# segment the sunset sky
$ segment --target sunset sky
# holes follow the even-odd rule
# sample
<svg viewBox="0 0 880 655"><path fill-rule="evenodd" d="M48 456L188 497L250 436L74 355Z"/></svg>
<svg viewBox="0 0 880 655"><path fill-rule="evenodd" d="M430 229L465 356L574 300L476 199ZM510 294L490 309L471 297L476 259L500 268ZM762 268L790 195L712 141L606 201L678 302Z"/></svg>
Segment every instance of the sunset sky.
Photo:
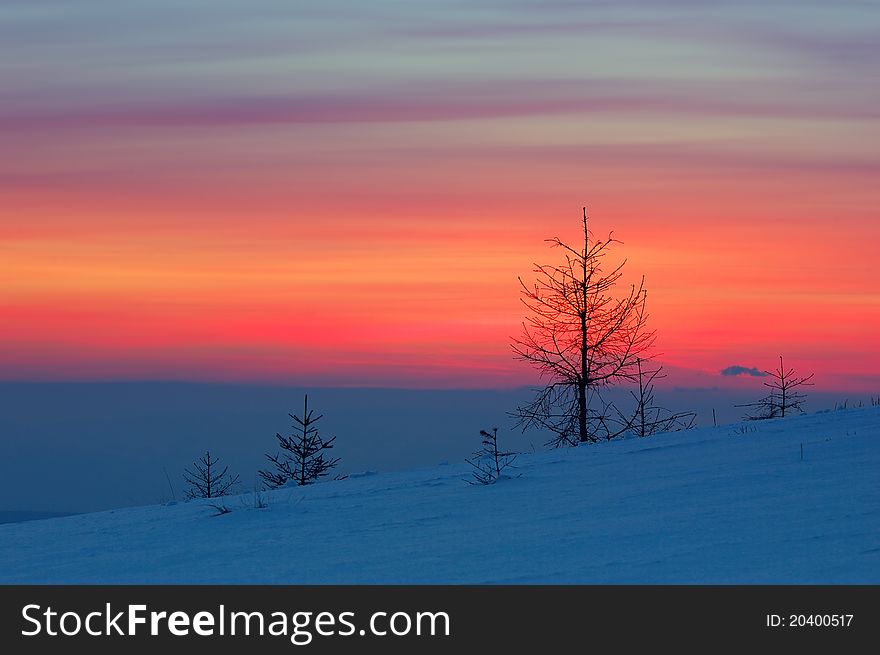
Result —
<svg viewBox="0 0 880 655"><path fill-rule="evenodd" d="M535 373L513 359L509 344L523 317L516 277L559 257L543 239L577 240L583 204L598 235L614 230L630 278L645 274L658 354L680 385L755 384L718 374L729 365L772 369L779 353L825 388L880 392L880 67L880 5L870 3L784 2L590 2L186 1L124 2L7 0L0 13L0 380L156 380L233 381L352 386L501 387L531 383Z"/></svg>

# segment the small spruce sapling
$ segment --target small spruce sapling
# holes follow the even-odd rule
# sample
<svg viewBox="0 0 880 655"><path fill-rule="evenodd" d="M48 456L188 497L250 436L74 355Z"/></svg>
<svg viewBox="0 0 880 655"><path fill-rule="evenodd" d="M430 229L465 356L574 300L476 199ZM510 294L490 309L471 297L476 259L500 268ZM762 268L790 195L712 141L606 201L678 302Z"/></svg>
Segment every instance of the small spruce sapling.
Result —
<svg viewBox="0 0 880 655"><path fill-rule="evenodd" d="M292 481L298 486L310 484L329 474L330 470L336 467L341 458L325 457L325 451L333 448L335 436L325 440L319 434L316 424L324 415L315 416L308 406L308 396L305 395L303 416L289 415L294 422L293 432L289 438L276 432L276 437L283 452L275 455L265 455L274 466L275 470L260 470L259 474L268 488L274 489L284 486L288 481Z"/></svg>
<svg viewBox="0 0 880 655"><path fill-rule="evenodd" d="M497 427L490 432L481 429L480 434L482 438L480 450L476 451L471 459L465 459L471 466L473 480L468 480L468 484L481 485L495 484L502 475L502 471L513 464L518 453L502 451L498 448Z"/></svg>
<svg viewBox="0 0 880 655"><path fill-rule="evenodd" d="M184 478L190 486L185 493L188 499L201 498L215 498L229 494L231 490L239 481L239 476L229 474L227 466L221 470L218 464L219 458L212 458L208 450L204 455L194 462L192 466L184 471Z"/></svg>
<svg viewBox="0 0 880 655"><path fill-rule="evenodd" d="M744 420L764 420L778 417L782 418L795 412L804 413L803 405L807 395L799 391L801 386L813 386L812 380L813 374L806 376L800 376L796 375L793 368L785 368L782 356L779 356L779 367L773 371L764 371L765 376L769 377L769 381L763 384L770 389L769 394L755 403L735 406L751 408L750 413L745 416Z"/></svg>

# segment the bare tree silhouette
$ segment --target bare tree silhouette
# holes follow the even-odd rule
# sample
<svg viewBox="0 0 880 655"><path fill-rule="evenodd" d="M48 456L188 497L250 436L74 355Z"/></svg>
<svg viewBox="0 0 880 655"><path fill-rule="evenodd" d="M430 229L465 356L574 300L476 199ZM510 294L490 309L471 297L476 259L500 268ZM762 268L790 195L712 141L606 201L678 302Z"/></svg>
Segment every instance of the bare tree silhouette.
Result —
<svg viewBox="0 0 880 655"><path fill-rule="evenodd" d="M610 295L622 275L625 260L606 274L602 269L603 261L612 245L619 243L610 236L604 240L594 240L588 228L587 211L583 208L583 249L576 249L555 238L546 241L564 251L565 262L559 265L535 265L536 280L532 287L521 280L523 302L528 310L521 337L513 339L512 347L517 358L536 366L545 385L531 402L516 409L517 425L525 429L536 427L547 429L555 435L548 444L558 446L598 441L622 433L609 419L612 411L598 393L601 388L626 381L634 382L637 378L637 362L653 344L654 332L647 330L645 279L617 298Z"/></svg>
<svg viewBox="0 0 880 655"><path fill-rule="evenodd" d="M793 368L785 368L782 355L780 355L778 368L773 371L764 371L765 375L770 376L770 381L763 384L770 389L769 394L755 403L736 405L736 407L752 408L744 418L748 420L760 420L785 417L787 413L797 412L803 413L803 404L807 396L798 390L804 386L812 386L813 373L805 377L796 376Z"/></svg>
<svg viewBox="0 0 880 655"><path fill-rule="evenodd" d="M190 468L184 470L184 478L190 486L186 493L187 498L214 498L227 495L233 486L239 482L239 475L229 475L227 466L220 470L218 465L219 459L211 457L210 452L206 451Z"/></svg>
<svg viewBox="0 0 880 655"><path fill-rule="evenodd" d="M332 448L336 437L325 440L319 435L316 424L324 415L314 416L314 411L308 408L308 396L305 394L303 414L302 418L289 413L294 422L294 433L288 438L276 432L276 437L283 452L275 455L265 455L275 466L275 471L261 470L259 474L269 488L279 488L292 479L297 485L310 484L327 475L339 462L340 458L326 458L324 452Z"/></svg>
<svg viewBox="0 0 880 655"><path fill-rule="evenodd" d="M654 381L665 377L661 367L651 370L643 370L641 358L637 362L638 391L629 391L636 404L633 414L626 418L622 413L618 413L619 421L625 421L630 432L638 437L645 437L664 432L676 431L693 428L696 417L695 412L683 412L675 413L666 408L656 405L654 394Z"/></svg>

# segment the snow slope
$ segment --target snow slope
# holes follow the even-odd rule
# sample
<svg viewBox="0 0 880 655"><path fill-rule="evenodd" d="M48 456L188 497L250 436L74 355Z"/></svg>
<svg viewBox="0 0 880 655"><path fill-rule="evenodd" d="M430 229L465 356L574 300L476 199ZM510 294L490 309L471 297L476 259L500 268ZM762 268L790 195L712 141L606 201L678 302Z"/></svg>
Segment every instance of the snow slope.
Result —
<svg viewBox="0 0 880 655"><path fill-rule="evenodd" d="M880 583L880 406L693 431L520 456L515 477L486 488L464 484L468 465L452 465L400 473L374 474L267 493L268 508L255 508L249 495L226 499L231 512L217 517L204 501L133 508L0 526L0 583Z"/></svg>

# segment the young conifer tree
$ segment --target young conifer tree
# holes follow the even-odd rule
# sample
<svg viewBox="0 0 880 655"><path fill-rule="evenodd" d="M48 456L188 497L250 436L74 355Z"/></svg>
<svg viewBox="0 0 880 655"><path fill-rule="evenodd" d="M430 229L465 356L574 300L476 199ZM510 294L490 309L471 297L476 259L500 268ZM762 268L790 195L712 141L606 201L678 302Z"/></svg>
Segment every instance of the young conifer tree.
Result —
<svg viewBox="0 0 880 655"><path fill-rule="evenodd" d="M304 405L302 417L292 414L288 414L293 421L293 432L288 438L276 432L276 437L282 452L274 455L269 454L265 455L273 465L275 470L260 470L259 474L268 488L278 488L291 481L300 486L310 484L329 474L330 470L336 467L341 458L327 457L327 451L333 448L335 436L325 440L320 435L316 424L324 415L315 416L314 411L308 408L308 395L304 399Z"/></svg>
<svg viewBox="0 0 880 655"><path fill-rule="evenodd" d="M759 420L775 418L782 418L793 413L803 413L803 405L806 399L806 394L801 392L801 387L814 385L811 381L814 375L802 376L796 375L793 368L786 369L784 365L783 356L780 355L778 368L773 371L764 371L764 375L770 379L763 384L769 389L769 394L754 403L736 406L750 408L749 412L744 418L748 420Z"/></svg>
<svg viewBox="0 0 880 655"><path fill-rule="evenodd" d="M229 494L231 490L239 481L239 475L230 475L227 467L220 469L218 458L213 458L207 450L192 466L184 471L184 478L189 485L186 492L187 498L214 498Z"/></svg>

